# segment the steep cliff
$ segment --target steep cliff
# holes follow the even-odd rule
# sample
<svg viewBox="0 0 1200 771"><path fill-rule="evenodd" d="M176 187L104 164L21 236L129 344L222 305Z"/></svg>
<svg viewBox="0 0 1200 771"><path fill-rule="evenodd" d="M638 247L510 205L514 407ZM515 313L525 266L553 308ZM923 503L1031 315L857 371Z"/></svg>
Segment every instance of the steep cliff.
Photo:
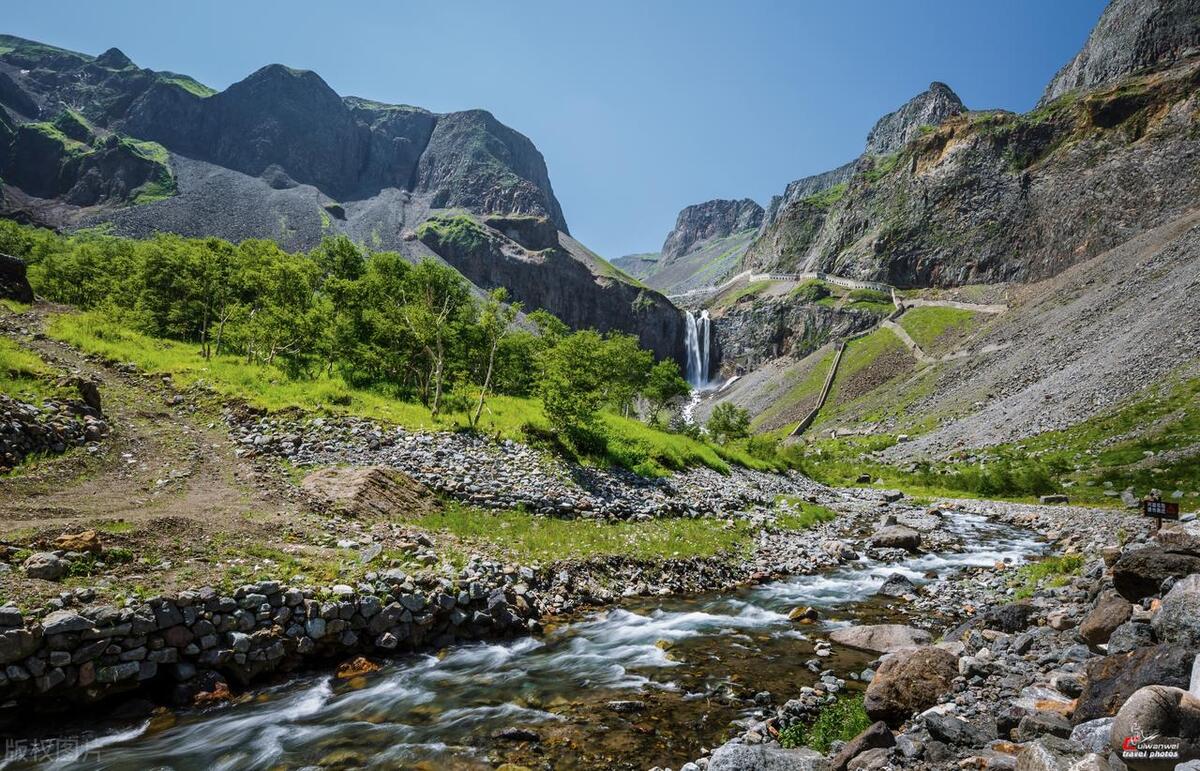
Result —
<svg viewBox="0 0 1200 771"><path fill-rule="evenodd" d="M714 200L686 207L678 214L675 225L666 238L658 258L650 264L643 264L643 280L652 287L668 292L676 293L717 283L736 267L742 254L762 225L764 213L762 207L751 199L735 200Z"/></svg>
<svg viewBox="0 0 1200 771"><path fill-rule="evenodd" d="M1196 0L1113 0L1106 8L1080 52L1059 71L1048 85L1039 104L1043 106L1073 90L1093 88L1110 83L1145 69L1168 66L1195 55L1200 47L1200 3Z"/></svg>
<svg viewBox="0 0 1200 771"><path fill-rule="evenodd" d="M546 219L526 218L490 218L483 224L465 215L433 217L419 227L416 233L421 242L482 289L508 286L512 299L523 303L525 310L545 309L574 328L590 327L603 331L617 330L638 336L642 346L654 351L658 357L684 362L682 313L657 292L631 284L615 273L612 267L565 234L560 235ZM543 239L551 232L556 238L552 244Z"/></svg>
<svg viewBox="0 0 1200 771"><path fill-rule="evenodd" d="M864 155L877 156L885 155L899 151L924 128L937 126L945 120L964 111L965 107L957 95L945 83L933 82L928 89L909 100L899 109L880 118L868 134Z"/></svg>

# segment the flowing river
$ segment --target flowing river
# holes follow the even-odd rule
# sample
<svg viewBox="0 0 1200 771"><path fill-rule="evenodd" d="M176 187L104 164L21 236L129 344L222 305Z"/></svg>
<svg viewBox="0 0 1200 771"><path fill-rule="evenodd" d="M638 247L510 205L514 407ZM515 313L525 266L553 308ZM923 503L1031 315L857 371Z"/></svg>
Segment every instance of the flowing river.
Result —
<svg viewBox="0 0 1200 771"><path fill-rule="evenodd" d="M813 643L839 624L904 620L904 614L874 594L888 576L899 572L920 586L969 566L983 567L1039 554L1043 547L1030 533L960 512L946 518L943 526L961 536L962 552L923 554L895 564L864 559L830 572L798 577L721 595L642 599L550 628L544 637L459 647L439 655L413 655L392 660L380 670L352 682L317 675L256 692L235 705L171 715L135 725L112 726L53 761L10 761L9 768L142 769L418 768L439 769L489 769L504 761L535 767L645 769L657 765L677 768L730 736L730 721L754 714L753 695L768 690L779 705L820 679L804 663L814 657ZM836 646L820 665L842 676L861 671L876 656ZM799 625L787 619L788 610L809 604L822 612L816 624ZM541 737L537 743L495 739L496 731L525 728Z"/></svg>

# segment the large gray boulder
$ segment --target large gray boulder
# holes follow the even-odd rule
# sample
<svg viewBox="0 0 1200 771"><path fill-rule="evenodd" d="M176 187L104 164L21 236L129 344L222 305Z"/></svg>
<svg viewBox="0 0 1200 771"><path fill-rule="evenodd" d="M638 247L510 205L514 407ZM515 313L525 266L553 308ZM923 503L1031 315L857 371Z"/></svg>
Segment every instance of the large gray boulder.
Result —
<svg viewBox="0 0 1200 771"><path fill-rule="evenodd" d="M1072 718L1075 725L1100 718L1115 715L1130 696L1142 687L1150 685L1166 685L1186 689L1189 685L1195 652L1174 646L1161 644L1150 648L1142 648L1126 654L1107 656L1090 660L1086 668L1086 683Z"/></svg>
<svg viewBox="0 0 1200 771"><path fill-rule="evenodd" d="M1160 642L1175 645L1200 652L1200 575L1191 575L1177 582L1163 599L1161 608L1151 622L1156 637Z"/></svg>
<svg viewBox="0 0 1200 771"><path fill-rule="evenodd" d="M1169 578L1180 578L1200 572L1200 556L1181 552L1169 551L1156 545L1129 552L1120 557L1113 567L1113 584L1117 591L1130 602L1138 602L1147 597L1157 595L1163 582Z"/></svg>
<svg viewBox="0 0 1200 771"><path fill-rule="evenodd" d="M954 678L958 675L957 657L942 648L927 646L900 650L885 657L866 691L864 705L867 714L874 720L881 720L894 727L899 725L912 715L935 705L940 695L948 691Z"/></svg>
<svg viewBox="0 0 1200 771"><path fill-rule="evenodd" d="M871 546L883 548L897 548L915 551L920 547L922 538L920 532L908 526L897 524L881 527L872 535L869 542Z"/></svg>
<svg viewBox="0 0 1200 771"><path fill-rule="evenodd" d="M836 629L829 634L829 639L834 642L856 648L881 653L889 653L905 648L928 645L931 641L931 635L927 631L899 624L882 624L854 626Z"/></svg>
<svg viewBox="0 0 1200 771"><path fill-rule="evenodd" d="M809 748L786 749L774 744L749 745L738 743L729 743L720 747L712 754L708 767L709 771L826 771L829 767L829 762L819 753Z"/></svg>
<svg viewBox="0 0 1200 771"><path fill-rule="evenodd" d="M66 573L69 567L67 561L50 552L37 552L28 557L24 562L22 566L27 576L31 578L53 581L61 579Z"/></svg>

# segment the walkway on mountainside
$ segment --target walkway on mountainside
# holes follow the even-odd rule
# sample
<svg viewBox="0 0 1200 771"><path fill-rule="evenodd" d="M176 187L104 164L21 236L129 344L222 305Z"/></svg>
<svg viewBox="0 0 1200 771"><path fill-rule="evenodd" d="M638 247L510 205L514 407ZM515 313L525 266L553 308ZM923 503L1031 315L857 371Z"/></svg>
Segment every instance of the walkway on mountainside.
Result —
<svg viewBox="0 0 1200 771"><path fill-rule="evenodd" d="M895 334L921 365L959 360L1003 350L1008 344L986 346L976 351L964 349L945 354L939 357L928 355L896 320L912 307L947 307L989 314L999 314L1007 311L1008 306L1001 304L976 304L947 300L900 299L893 286L891 293L895 310L884 319L878 326L855 334L838 343L837 350L822 390L815 406L797 425L790 433L789 437L799 436L814 422L828 397L847 343L854 339L870 334L881 328L887 328Z"/></svg>

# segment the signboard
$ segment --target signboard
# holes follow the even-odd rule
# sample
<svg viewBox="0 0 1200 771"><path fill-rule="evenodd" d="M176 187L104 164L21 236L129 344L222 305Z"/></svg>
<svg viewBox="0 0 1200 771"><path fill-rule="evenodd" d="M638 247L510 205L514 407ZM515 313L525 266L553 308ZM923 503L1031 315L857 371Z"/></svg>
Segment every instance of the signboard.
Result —
<svg viewBox="0 0 1200 771"><path fill-rule="evenodd" d="M1179 503L1162 501L1142 500L1141 505L1144 516L1150 516L1162 519L1178 520L1180 518Z"/></svg>

